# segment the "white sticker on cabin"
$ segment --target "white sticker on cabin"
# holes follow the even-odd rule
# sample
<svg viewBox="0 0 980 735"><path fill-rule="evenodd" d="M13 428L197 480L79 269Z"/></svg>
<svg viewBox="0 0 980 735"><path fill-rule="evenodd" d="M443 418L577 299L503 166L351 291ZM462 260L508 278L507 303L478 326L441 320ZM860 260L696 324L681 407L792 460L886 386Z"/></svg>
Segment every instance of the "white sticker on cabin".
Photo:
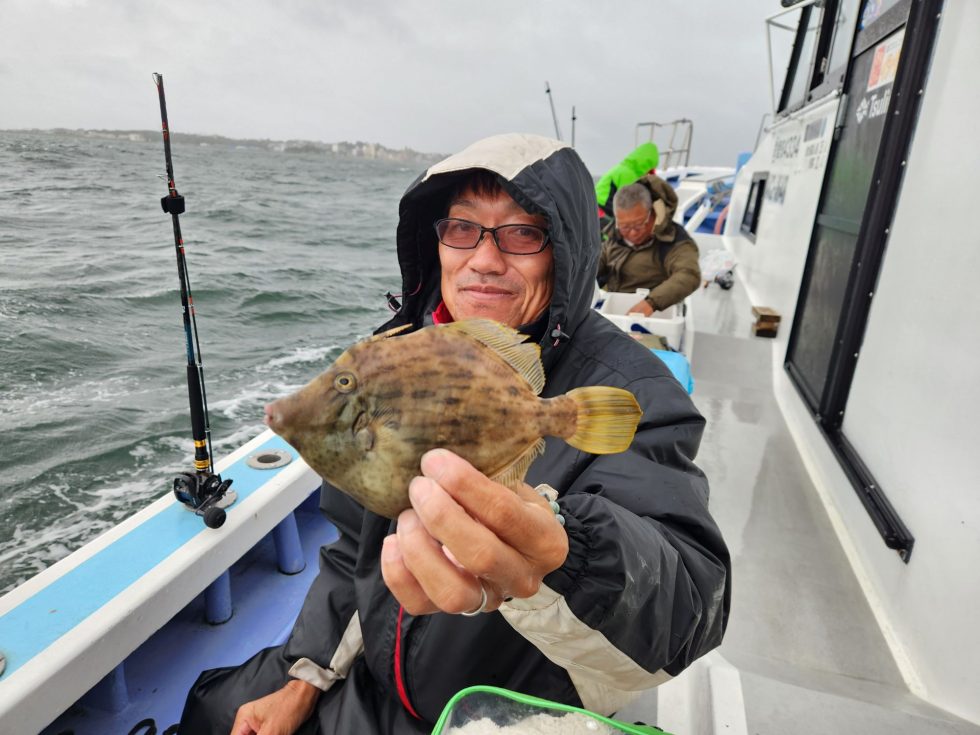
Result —
<svg viewBox="0 0 980 735"><path fill-rule="evenodd" d="M856 120L859 126L867 119L873 119L885 114L887 111L891 95L891 88L887 88L882 94L875 93L862 99L855 111Z"/></svg>
<svg viewBox="0 0 980 735"><path fill-rule="evenodd" d="M773 147L772 162L787 161L791 161L795 159L800 149L801 137L797 132L793 134L782 136L775 139Z"/></svg>
<svg viewBox="0 0 980 735"><path fill-rule="evenodd" d="M771 174L766 183L763 196L766 202L770 202L775 205L782 205L785 200L790 176L783 174Z"/></svg>
<svg viewBox="0 0 980 735"><path fill-rule="evenodd" d="M868 81L866 91L869 92L891 83L895 80L904 37L904 28L879 44L875 49Z"/></svg>
<svg viewBox="0 0 980 735"><path fill-rule="evenodd" d="M828 142L829 136L826 131L833 126L829 125L831 116L828 114L807 123L804 134L804 152L805 168L809 170L817 170L823 167L829 147Z"/></svg>

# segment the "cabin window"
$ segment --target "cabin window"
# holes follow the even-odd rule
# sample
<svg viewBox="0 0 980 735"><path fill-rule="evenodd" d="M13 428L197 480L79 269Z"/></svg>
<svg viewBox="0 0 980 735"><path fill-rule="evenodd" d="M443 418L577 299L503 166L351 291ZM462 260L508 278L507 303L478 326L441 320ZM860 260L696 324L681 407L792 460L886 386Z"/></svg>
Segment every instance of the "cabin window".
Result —
<svg viewBox="0 0 980 735"><path fill-rule="evenodd" d="M829 41L828 48L821 53L820 78L816 83L826 83L838 89L842 84L850 56L855 29L859 15L860 0L841 0L834 14L827 13L827 23L831 24L828 30ZM865 0L865 9L867 9L869 0ZM889 0L878 0L879 4Z"/></svg>
<svg viewBox="0 0 980 735"><path fill-rule="evenodd" d="M857 32L838 29L834 33L852 36L849 67L833 145L830 152L786 352L785 368L886 544L908 562L915 540L876 478L876 471L894 479L895 475L882 464L900 443L874 444L882 433L877 405L888 389L878 387L880 366L890 359L889 324L872 333L872 340L865 345L866 329L875 324L872 303L887 251L889 230L898 204L907 159L939 25L942 0L864 0L853 26L850 20L840 24ZM870 451L878 467L869 467L860 453ZM838 13L840 4L825 0L827 14ZM836 41L828 49L831 60L838 55ZM775 181L768 183L772 198Z"/></svg>
<svg viewBox="0 0 980 735"><path fill-rule="evenodd" d="M822 10L813 5L809 5L800 10L794 45L790 58L778 111L783 112L797 108L805 102L812 70Z"/></svg>
<svg viewBox="0 0 980 735"><path fill-rule="evenodd" d="M864 0L863 7L861 13L861 20L860 29L863 30L868 27L876 20L883 15L894 6L898 5L901 0Z"/></svg>
<svg viewBox="0 0 980 735"><path fill-rule="evenodd" d="M740 229L742 233L754 242L755 241L758 224L765 192L766 183L769 175L768 171L754 174Z"/></svg>
<svg viewBox="0 0 980 735"><path fill-rule="evenodd" d="M793 41L781 95L776 110L781 113L795 110L812 101L842 88L856 32L879 17L881 9L906 0L821 0L804 5L788 15L789 21L782 21L782 13L767 19L770 27L793 32Z"/></svg>

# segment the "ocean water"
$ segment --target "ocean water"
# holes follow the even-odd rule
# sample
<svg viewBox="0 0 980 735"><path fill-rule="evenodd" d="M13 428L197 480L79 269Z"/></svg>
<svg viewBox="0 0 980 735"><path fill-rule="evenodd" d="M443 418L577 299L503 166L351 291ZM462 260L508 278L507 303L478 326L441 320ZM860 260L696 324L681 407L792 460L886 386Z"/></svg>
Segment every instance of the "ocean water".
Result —
<svg viewBox="0 0 980 735"><path fill-rule="evenodd" d="M162 138L149 142L96 139L81 135L0 131L0 594L10 589L167 492L175 473L193 468L185 374L186 359L171 218L159 208L166 189ZM389 315L383 295L401 287L393 247L399 197L424 166L227 146L183 145L177 133L172 142L176 187L187 200L187 212L180 218L197 317L215 455L218 459L263 431L263 404L304 384Z"/></svg>

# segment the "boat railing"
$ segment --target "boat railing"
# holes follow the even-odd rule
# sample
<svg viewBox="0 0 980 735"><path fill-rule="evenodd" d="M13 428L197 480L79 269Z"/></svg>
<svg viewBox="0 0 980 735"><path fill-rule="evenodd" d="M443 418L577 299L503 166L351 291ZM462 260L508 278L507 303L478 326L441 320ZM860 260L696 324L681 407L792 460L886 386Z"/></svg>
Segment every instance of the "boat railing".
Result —
<svg viewBox="0 0 980 735"><path fill-rule="evenodd" d="M771 112L774 117L777 113L777 98L775 88L775 78L773 58L772 29L775 28L795 34L797 30L796 26L783 24L777 20L788 14L801 11L805 7L816 4L819 0L796 0L796 1L771 15L765 18L767 51L769 74L771 105Z"/></svg>
<svg viewBox="0 0 980 735"><path fill-rule="evenodd" d="M638 146L643 142L657 142L658 137L667 141L666 147L658 144L660 158L658 167L664 169L679 166L687 166L689 162L691 143L693 135L693 122L689 119L684 118L664 123L652 121L636 123L634 146ZM669 129L669 134L661 135L659 131Z"/></svg>
<svg viewBox="0 0 980 735"><path fill-rule="evenodd" d="M233 614L228 569L267 535L273 535L280 570L292 575L305 565L293 511L320 485L320 479L280 437L267 430L216 464L216 471L233 479L238 499L227 511L227 519L222 527L212 530L169 493L0 599L0 634L8 667L0 678L0 720L19 722L23 732L37 732L101 681L110 681L108 700L100 706L116 712L127 705L125 659L204 591L207 623L221 623Z"/></svg>
<svg viewBox="0 0 980 735"><path fill-rule="evenodd" d="M731 192L734 182L735 169L722 167L702 168L683 167L664 171L660 174L674 186L678 199L674 220L693 233L698 229L707 217L725 203Z"/></svg>

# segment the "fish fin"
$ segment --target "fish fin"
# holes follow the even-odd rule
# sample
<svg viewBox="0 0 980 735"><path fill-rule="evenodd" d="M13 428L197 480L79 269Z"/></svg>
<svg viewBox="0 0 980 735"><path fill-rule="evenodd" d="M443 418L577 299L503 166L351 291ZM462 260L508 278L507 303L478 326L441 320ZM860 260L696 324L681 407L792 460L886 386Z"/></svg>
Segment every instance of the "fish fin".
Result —
<svg viewBox="0 0 980 735"><path fill-rule="evenodd" d="M383 340L392 337L409 329L413 326L410 322L409 324L402 325L372 336L365 341L365 343L369 343Z"/></svg>
<svg viewBox="0 0 980 735"><path fill-rule="evenodd" d="M587 386L571 390L566 395L575 401L577 412L576 432L565 441L577 449L593 454L611 454L625 451L632 443L642 412L633 394L623 389L605 386Z"/></svg>
<svg viewBox="0 0 980 735"><path fill-rule="evenodd" d="M545 384L545 373L540 357L540 348L538 344L525 342L527 336L508 326L486 319L468 319L444 325L443 327L463 332L491 349L519 373L528 383L535 394L540 394Z"/></svg>
<svg viewBox="0 0 980 735"><path fill-rule="evenodd" d="M524 482L524 478L532 462L545 451L545 440L540 438L514 461L500 472L489 479L515 490Z"/></svg>

